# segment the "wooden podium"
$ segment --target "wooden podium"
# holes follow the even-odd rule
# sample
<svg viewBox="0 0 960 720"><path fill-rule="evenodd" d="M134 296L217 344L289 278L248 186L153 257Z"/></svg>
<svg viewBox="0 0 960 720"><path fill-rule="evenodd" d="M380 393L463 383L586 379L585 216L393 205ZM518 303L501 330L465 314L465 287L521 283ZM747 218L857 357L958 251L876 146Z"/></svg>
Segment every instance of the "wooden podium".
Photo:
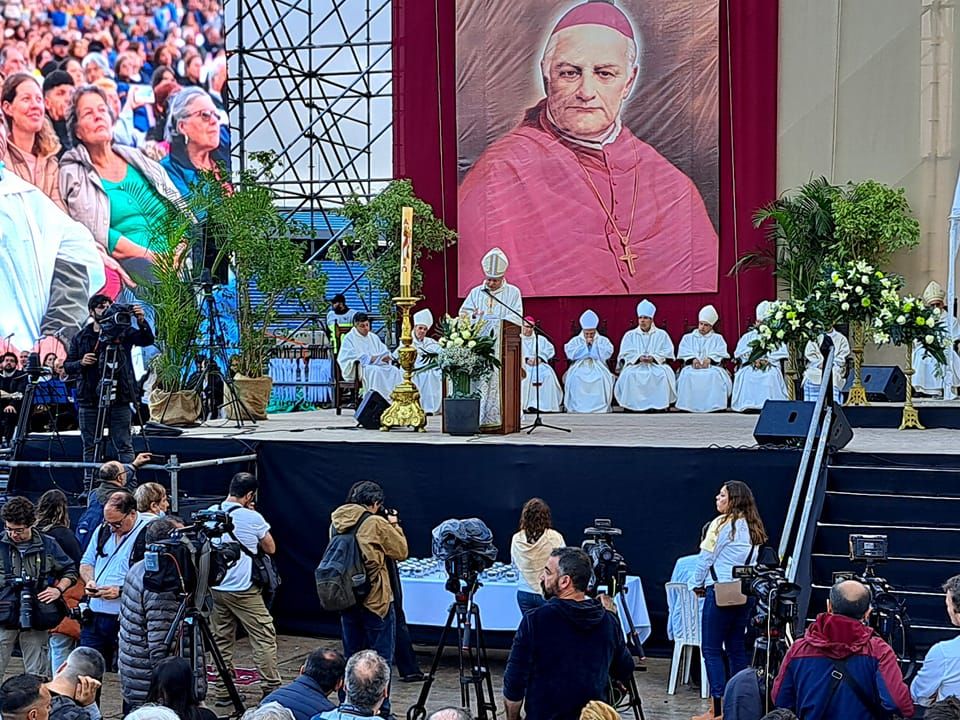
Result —
<svg viewBox="0 0 960 720"><path fill-rule="evenodd" d="M500 350L501 368L492 379L499 386L500 410L500 425L481 425L480 432L487 434L509 434L519 432L521 425L521 398L522 348L520 326L507 321L500 321Z"/></svg>

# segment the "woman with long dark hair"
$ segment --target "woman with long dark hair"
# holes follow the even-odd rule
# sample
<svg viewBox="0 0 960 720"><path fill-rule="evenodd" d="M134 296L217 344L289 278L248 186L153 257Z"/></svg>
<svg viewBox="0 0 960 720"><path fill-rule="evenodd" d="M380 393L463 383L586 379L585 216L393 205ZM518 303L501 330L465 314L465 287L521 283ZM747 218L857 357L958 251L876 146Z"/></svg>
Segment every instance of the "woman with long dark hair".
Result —
<svg viewBox="0 0 960 720"><path fill-rule="evenodd" d="M721 488L716 498L717 517L711 522L701 543L697 567L689 583L694 592L705 598L702 615L701 648L710 688L711 705L708 711L693 720L707 720L721 716L721 701L727 680L748 665L745 643L745 633L752 605L748 600L744 604L720 606L717 602L715 584L734 581L732 572L734 567L753 564L760 545L766 542L767 536L751 489L742 481L727 481ZM728 668L723 664L726 653Z"/></svg>
<svg viewBox="0 0 960 720"><path fill-rule="evenodd" d="M216 720L216 716L210 709L202 707L197 696L191 664L186 658L175 656L161 659L154 669L147 702L167 707L173 710L181 720Z"/></svg>
<svg viewBox="0 0 960 720"><path fill-rule="evenodd" d="M545 501L536 497L528 500L523 506L518 531L514 535L511 542L511 559L519 571L517 602L522 614L526 615L545 603L539 577L551 553L555 548L566 546L563 536L552 527L552 517L550 509Z"/></svg>

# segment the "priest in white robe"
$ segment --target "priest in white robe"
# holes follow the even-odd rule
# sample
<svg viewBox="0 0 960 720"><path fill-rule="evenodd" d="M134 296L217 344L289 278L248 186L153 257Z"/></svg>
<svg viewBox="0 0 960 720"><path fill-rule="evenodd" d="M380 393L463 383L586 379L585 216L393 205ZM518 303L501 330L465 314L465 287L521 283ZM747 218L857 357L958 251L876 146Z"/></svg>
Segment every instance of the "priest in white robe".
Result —
<svg viewBox="0 0 960 720"><path fill-rule="evenodd" d="M611 412L614 377L607 365L607 360L613 355L614 349L612 343L598 332L599 318L593 310L587 310L580 317L581 332L566 343L564 348L566 356L571 364L564 376L564 405L567 412L576 413L607 413Z"/></svg>
<svg viewBox="0 0 960 720"><path fill-rule="evenodd" d="M927 306L941 309L940 323L945 331L945 336L949 339L950 347L945 348L946 364L941 364L917 344L913 351L912 362L915 372L912 378L912 384L915 389L923 394L950 400L957 399L957 388L960 383L960 358L954 348L954 343L960 339L960 323L957 318L947 313L945 303L946 293L937 281L931 281L923 293L923 300Z"/></svg>
<svg viewBox="0 0 960 720"><path fill-rule="evenodd" d="M524 373L521 382L521 408L525 410L538 408L542 412L561 412L562 391L554 369L548 362L555 357L555 348L551 341L535 332L535 320L531 317L525 317L521 332L522 352Z"/></svg>
<svg viewBox="0 0 960 720"><path fill-rule="evenodd" d="M676 408L690 412L706 413L725 410L732 390L731 375L719 364L729 357L726 341L713 329L719 317L713 305L707 305L701 309L698 318L698 328L683 336L678 351L678 357L687 363L681 371L678 379Z"/></svg>
<svg viewBox="0 0 960 720"><path fill-rule="evenodd" d="M810 341L806 344L804 353L806 364L803 379L804 401L815 402L819 393L822 377L824 358L820 351L821 336L816 342ZM846 377L846 363L850 353L850 346L846 337L834 328L829 333L835 349L833 371L833 394L835 402L840 402L840 392L844 385Z"/></svg>
<svg viewBox="0 0 960 720"><path fill-rule="evenodd" d="M654 325L656 306L645 298L637 306L638 327L630 330L623 337L617 362L622 368L615 386L615 397L620 406L631 411L664 410L676 401L676 377L674 371L667 363L675 358L674 346L666 331Z"/></svg>
<svg viewBox="0 0 960 720"><path fill-rule="evenodd" d="M363 393L375 391L388 401L393 390L403 379L401 370L393 362L392 356L388 348L376 334L372 332L369 318L366 313L357 312L354 317L354 327L342 339L337 359L343 378L348 381L353 381L359 369Z"/></svg>
<svg viewBox="0 0 960 720"><path fill-rule="evenodd" d="M767 400L788 400L787 389L783 376L780 363L788 358L787 346L782 344L750 364L746 363L753 351L751 344L760 336L755 328L749 330L740 338L734 352L734 357L740 364L734 378L731 409L737 412L761 409ZM772 305L769 301L763 301L756 307L756 319L759 324L768 316Z"/></svg>
<svg viewBox="0 0 960 720"><path fill-rule="evenodd" d="M439 343L434 339L427 337L427 333L435 322L430 309L423 309L413 315L413 331L412 346L417 350L417 354L412 379L420 394L420 404L426 414L439 414L441 410L443 394L442 387L442 372L438 367L427 370L421 369L432 361L429 355L435 356L441 349ZM398 359L399 347L394 353L394 357Z"/></svg>

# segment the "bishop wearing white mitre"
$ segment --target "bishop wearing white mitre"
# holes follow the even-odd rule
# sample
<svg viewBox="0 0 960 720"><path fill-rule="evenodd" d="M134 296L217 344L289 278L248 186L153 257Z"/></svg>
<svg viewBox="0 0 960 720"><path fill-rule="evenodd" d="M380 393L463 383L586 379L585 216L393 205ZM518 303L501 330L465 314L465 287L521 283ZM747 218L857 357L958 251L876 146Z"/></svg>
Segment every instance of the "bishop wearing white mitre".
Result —
<svg viewBox="0 0 960 720"><path fill-rule="evenodd" d="M940 323L944 328L946 337L951 347L945 348L947 364L942 364L925 352L922 347L916 345L913 351L912 363L915 370L912 380L913 387L924 394L941 397L946 400L952 400L957 398L956 388L960 383L960 357L954 349L954 342L960 339L960 323L957 318L947 313L945 303L946 293L936 281L931 281L923 293L923 300L927 306L941 309Z"/></svg>
<svg viewBox="0 0 960 720"><path fill-rule="evenodd" d="M615 397L622 408L635 411L667 409L676 399L676 379L673 369L666 363L675 357L673 344L666 331L654 325L656 306L645 298L637 306L638 327L628 331L622 339L617 363L622 366L615 388Z"/></svg>
<svg viewBox="0 0 960 720"><path fill-rule="evenodd" d="M442 372L438 367L427 370L420 370L432 361L426 355L436 355L440 349L439 343L434 339L427 337L427 333L435 322L430 309L423 309L413 315L412 345L417 352L412 379L420 394L420 404L426 414L437 414L441 412L442 398ZM395 358L399 359L399 348L393 352Z"/></svg>
<svg viewBox="0 0 960 720"><path fill-rule="evenodd" d="M377 335L372 332L369 317L364 313L357 313L354 317L354 326L341 340L341 345L337 355L337 361L344 380L353 381L356 377L357 367L355 363L359 362L359 370L363 393L375 391L388 401L393 390L403 379L401 370L393 364L390 351Z"/></svg>
<svg viewBox="0 0 960 720"><path fill-rule="evenodd" d="M564 376L564 404L567 412L576 413L606 413L611 412L612 393L614 385L614 376L607 366L607 360L612 356L614 349L612 343L598 332L599 318L593 310L587 310L580 317L581 332L565 344L564 348L566 356L571 364Z"/></svg>
<svg viewBox="0 0 960 720"><path fill-rule="evenodd" d="M681 370L678 380L676 408L690 412L711 412L725 410L733 387L729 374L719 363L729 357L726 342L713 328L719 317L713 305L707 305L700 310L698 317L698 328L683 336L678 351L678 358L689 363Z"/></svg>
<svg viewBox="0 0 960 720"><path fill-rule="evenodd" d="M757 330L753 327L740 338L734 352L734 356L740 363L734 379L731 409L737 412L762 409L766 400L787 400L787 390L781 370L780 362L788 357L787 347L782 344L754 362L746 363L753 351L751 343L759 338ZM762 301L756 307L756 319L759 324L769 315L772 305L770 301Z"/></svg>
<svg viewBox="0 0 960 720"><path fill-rule="evenodd" d="M459 314L466 314L475 319L482 318L495 324L496 320L504 320L520 326L523 315L523 304L520 289L506 282L505 277L509 264L507 256L498 248L493 248L483 257L481 264L486 278L483 284L473 288L462 303Z"/></svg>
<svg viewBox="0 0 960 720"><path fill-rule="evenodd" d="M551 341L542 335L538 335L534 330L535 322L533 318L525 317L521 332L523 366L524 374L521 381L521 406L524 410L538 408L543 412L560 412L562 399L562 390L553 367L548 362L555 357L555 348Z"/></svg>
<svg viewBox="0 0 960 720"><path fill-rule="evenodd" d="M814 402L817 398L822 380L822 371L824 358L820 351L822 335L815 341L808 341L804 352L806 363L803 379L803 386L804 400ZM833 394L835 403L840 401L840 392L844 384L846 373L846 361L850 354L850 347L847 338L835 329L831 329L829 336L833 342L835 351L833 373Z"/></svg>

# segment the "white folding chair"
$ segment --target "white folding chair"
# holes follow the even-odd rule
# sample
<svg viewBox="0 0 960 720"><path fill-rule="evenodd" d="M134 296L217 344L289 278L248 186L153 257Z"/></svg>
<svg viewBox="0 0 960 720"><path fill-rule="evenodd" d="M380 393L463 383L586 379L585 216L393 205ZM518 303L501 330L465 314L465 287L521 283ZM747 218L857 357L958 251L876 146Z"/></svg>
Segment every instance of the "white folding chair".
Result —
<svg viewBox="0 0 960 720"><path fill-rule="evenodd" d="M668 694L675 695L679 676L683 678L683 683L690 683L692 655L694 647L699 650L701 642L701 632L699 599L685 583L670 582L665 584L668 607L668 619L673 633L674 647L668 684ZM701 682L701 698L707 698L709 690L706 669L701 651L700 656ZM674 607L679 610L679 627L674 621Z"/></svg>

